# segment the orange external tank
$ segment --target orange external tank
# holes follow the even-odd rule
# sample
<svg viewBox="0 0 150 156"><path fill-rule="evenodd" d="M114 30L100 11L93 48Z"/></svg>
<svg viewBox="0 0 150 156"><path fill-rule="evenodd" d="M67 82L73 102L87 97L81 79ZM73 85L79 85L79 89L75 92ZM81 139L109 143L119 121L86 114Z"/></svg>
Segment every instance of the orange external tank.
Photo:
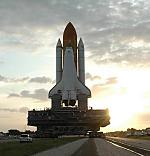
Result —
<svg viewBox="0 0 150 156"><path fill-rule="evenodd" d="M68 44L72 44L71 45L73 49L74 55L74 60L76 68L77 70L77 36L76 31L72 23L70 22L69 22L66 27L63 34L63 59L64 61L64 56L65 50Z"/></svg>

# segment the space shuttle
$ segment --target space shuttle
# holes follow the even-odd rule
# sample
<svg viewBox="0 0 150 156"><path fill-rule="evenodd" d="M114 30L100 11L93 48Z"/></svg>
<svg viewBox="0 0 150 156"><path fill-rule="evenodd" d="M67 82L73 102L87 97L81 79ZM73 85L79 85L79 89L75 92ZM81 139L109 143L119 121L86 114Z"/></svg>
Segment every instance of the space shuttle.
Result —
<svg viewBox="0 0 150 156"><path fill-rule="evenodd" d="M49 96L52 100L52 109L59 109L63 107L63 103L66 107L70 106L73 107L75 106L82 110L87 110L88 108L87 100L91 97L91 91L85 85L85 71L84 50L84 45L82 39L80 38L79 42L77 47L77 36L76 31L74 27L71 22L69 22L66 27L64 31L63 38L63 47L61 41L60 39L59 39L56 46L56 84L49 92Z"/></svg>

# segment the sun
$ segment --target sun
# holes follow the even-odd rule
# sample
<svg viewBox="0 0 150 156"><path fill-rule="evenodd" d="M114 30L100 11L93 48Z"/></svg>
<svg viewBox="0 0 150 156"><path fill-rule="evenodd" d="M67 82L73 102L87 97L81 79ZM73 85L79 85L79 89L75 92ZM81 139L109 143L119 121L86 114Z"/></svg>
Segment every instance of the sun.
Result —
<svg viewBox="0 0 150 156"><path fill-rule="evenodd" d="M110 112L111 122L111 126L115 128L119 127L123 125L128 124L128 120L129 122L130 120L135 114L135 113L139 112L142 108L141 104L141 100L139 98L135 97L134 96L129 94L125 94L125 95L114 96L111 98L110 99L110 103L108 107Z"/></svg>
<svg viewBox="0 0 150 156"><path fill-rule="evenodd" d="M147 82L148 82L145 77L140 74L138 74L134 73L133 75L130 73L124 73L119 79L118 77L118 81L113 87L112 85L102 98L102 95L100 100L100 98L97 98L103 93L99 93L96 100L94 102L95 105L94 106L99 109L108 108L110 113L111 120L110 121L110 125L112 129L123 129L126 127L135 126L137 125L131 125L131 119L132 121L135 117L137 113L145 111L144 110L144 106L145 100L143 95L147 87ZM110 93L110 89L111 91L111 95L110 95L106 93Z"/></svg>
<svg viewBox="0 0 150 156"><path fill-rule="evenodd" d="M139 86L139 90L137 87L137 84L140 84L134 80L134 83L130 81L126 78L126 83L122 84L118 83L115 89L119 91L117 92L109 98L109 101L107 101L109 110L110 111L111 121L111 126L115 128L123 126L125 127L126 124L127 128L129 125L128 125L132 118L134 118L134 115L139 112L143 111L144 107L143 104L144 100L142 94L143 89L140 89L140 86L138 85ZM123 89L124 88L126 89Z"/></svg>

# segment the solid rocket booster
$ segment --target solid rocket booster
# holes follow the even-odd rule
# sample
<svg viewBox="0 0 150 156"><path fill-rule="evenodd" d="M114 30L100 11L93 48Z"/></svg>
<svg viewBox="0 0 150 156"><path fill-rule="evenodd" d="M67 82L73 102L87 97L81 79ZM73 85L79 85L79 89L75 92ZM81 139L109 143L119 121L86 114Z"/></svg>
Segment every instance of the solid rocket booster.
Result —
<svg viewBox="0 0 150 156"><path fill-rule="evenodd" d="M78 67L79 75L79 79L84 85L85 83L85 69L84 54L84 45L82 39L80 38L78 46Z"/></svg>
<svg viewBox="0 0 150 156"><path fill-rule="evenodd" d="M60 39L59 39L56 46L56 83L57 83L61 80L62 74L62 45Z"/></svg>

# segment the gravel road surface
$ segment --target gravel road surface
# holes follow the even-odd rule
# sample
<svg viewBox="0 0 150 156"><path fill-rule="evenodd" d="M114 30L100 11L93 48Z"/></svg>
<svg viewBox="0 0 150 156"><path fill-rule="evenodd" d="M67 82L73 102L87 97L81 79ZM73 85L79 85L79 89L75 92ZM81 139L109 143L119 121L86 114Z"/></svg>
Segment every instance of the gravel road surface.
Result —
<svg viewBox="0 0 150 156"><path fill-rule="evenodd" d="M95 144L95 140L91 138L92 139L88 139L88 141L81 146L72 156L98 156L97 149Z"/></svg>
<svg viewBox="0 0 150 156"><path fill-rule="evenodd" d="M97 138L94 139L97 149L98 155L99 156L137 156L137 154L135 154L122 148L121 148L110 143L105 140Z"/></svg>
<svg viewBox="0 0 150 156"><path fill-rule="evenodd" d="M82 139L66 144L59 147L55 148L45 151L39 153L32 156L70 156L78 150L88 139L89 138L85 138L83 139Z"/></svg>
<svg viewBox="0 0 150 156"><path fill-rule="evenodd" d="M130 151L113 144L103 139L97 138L84 138L86 139L81 139L65 145L42 152L34 155L35 156L136 156L138 155Z"/></svg>
<svg viewBox="0 0 150 156"><path fill-rule="evenodd" d="M118 140L124 143L126 143L130 145L132 145L138 147L139 147L150 150L150 140L146 140L136 139L122 138L114 137L110 137L116 140Z"/></svg>

